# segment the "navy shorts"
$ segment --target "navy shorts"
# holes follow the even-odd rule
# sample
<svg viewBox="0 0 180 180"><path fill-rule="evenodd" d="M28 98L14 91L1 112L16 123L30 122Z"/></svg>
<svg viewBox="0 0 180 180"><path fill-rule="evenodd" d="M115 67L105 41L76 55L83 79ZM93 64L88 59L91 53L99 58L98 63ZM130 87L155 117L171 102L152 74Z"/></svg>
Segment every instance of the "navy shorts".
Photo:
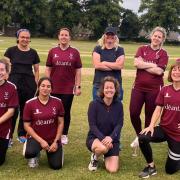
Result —
<svg viewBox="0 0 180 180"><path fill-rule="evenodd" d="M119 156L119 154L120 148L119 150L120 143L118 142L114 143L113 144L113 148L111 149L105 154L104 155L105 159L106 157L115 156ZM86 145L88 149L88 150L92 152L91 148L93 143L96 138L88 137L87 136Z"/></svg>

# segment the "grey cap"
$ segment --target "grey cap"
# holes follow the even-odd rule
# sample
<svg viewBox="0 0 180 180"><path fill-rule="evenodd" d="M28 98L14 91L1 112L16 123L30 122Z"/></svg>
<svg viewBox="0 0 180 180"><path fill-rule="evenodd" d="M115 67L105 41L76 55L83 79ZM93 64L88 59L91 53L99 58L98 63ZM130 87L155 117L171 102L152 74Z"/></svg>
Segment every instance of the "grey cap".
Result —
<svg viewBox="0 0 180 180"><path fill-rule="evenodd" d="M117 32L115 27L107 27L105 30L104 34L111 33L115 35L117 35Z"/></svg>

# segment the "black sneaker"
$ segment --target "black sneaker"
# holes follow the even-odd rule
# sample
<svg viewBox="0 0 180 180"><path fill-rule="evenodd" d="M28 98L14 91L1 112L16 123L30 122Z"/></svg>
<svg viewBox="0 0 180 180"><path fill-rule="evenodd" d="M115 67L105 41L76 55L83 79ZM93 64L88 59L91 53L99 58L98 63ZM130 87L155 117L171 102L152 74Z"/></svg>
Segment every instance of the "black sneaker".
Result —
<svg viewBox="0 0 180 180"><path fill-rule="evenodd" d="M154 167L148 166L143 169L143 170L139 175L140 178L148 178L153 175L156 175L157 174L157 170L156 169L154 165Z"/></svg>
<svg viewBox="0 0 180 180"><path fill-rule="evenodd" d="M93 153L92 152L91 159L91 160L89 164L88 169L91 171L96 171L98 166L98 161L95 154Z"/></svg>

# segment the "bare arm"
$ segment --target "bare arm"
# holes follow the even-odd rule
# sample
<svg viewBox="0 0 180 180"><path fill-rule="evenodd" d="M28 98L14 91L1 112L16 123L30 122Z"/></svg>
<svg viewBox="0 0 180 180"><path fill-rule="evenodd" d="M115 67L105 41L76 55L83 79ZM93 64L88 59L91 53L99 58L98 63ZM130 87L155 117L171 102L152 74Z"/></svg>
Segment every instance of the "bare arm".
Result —
<svg viewBox="0 0 180 180"><path fill-rule="evenodd" d="M81 68L77 68L79 69L76 69L75 81L74 94L78 96L79 95L81 94L81 87L80 89L81 83Z"/></svg>
<svg viewBox="0 0 180 180"><path fill-rule="evenodd" d="M137 57L139 58L135 58L134 62L134 66L138 69L144 69L157 67L157 65L153 63L145 62L143 61L142 57Z"/></svg>
<svg viewBox="0 0 180 180"><path fill-rule="evenodd" d="M0 118L0 124L1 124L7 120L11 117L13 116L14 112L14 108L8 108L8 109Z"/></svg>
<svg viewBox="0 0 180 180"><path fill-rule="evenodd" d="M122 55L118 57L115 62L111 62L103 61L102 63L104 64L111 69L118 70L119 70L123 69L124 65L125 57L126 56Z"/></svg>
<svg viewBox="0 0 180 180"><path fill-rule="evenodd" d="M36 83L38 83L39 77L39 64L34 64L33 66L34 70L34 74Z"/></svg>
<svg viewBox="0 0 180 180"><path fill-rule="evenodd" d="M95 69L106 71L110 71L113 69L110 68L102 62L100 60L100 54L99 54L95 52L93 52L93 56L92 57L93 61L93 65Z"/></svg>
<svg viewBox="0 0 180 180"><path fill-rule="evenodd" d="M151 136L152 136L154 132L154 128L156 125L161 115L161 113L163 109L164 108L160 106L156 106L156 107L152 116L150 125L139 133L141 134L145 133L146 134L149 132L151 132Z"/></svg>
<svg viewBox="0 0 180 180"><path fill-rule="evenodd" d="M146 69L146 71L152 74L161 75L165 72L164 71L162 68L158 67L153 67L155 68L150 68Z"/></svg>
<svg viewBox="0 0 180 180"><path fill-rule="evenodd" d="M50 77L51 72L52 68L53 67L50 67L46 66L45 72L45 76Z"/></svg>

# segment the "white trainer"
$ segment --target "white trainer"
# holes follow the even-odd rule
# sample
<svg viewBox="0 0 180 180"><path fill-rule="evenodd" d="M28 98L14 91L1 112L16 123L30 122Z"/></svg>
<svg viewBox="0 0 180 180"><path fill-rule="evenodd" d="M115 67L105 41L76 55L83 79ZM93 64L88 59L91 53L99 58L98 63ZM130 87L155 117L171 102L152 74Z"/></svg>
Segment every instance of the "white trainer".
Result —
<svg viewBox="0 0 180 180"><path fill-rule="evenodd" d="M138 137L136 137L130 145L133 150L132 156L135 157L139 154L136 153L138 153L139 145Z"/></svg>
<svg viewBox="0 0 180 180"><path fill-rule="evenodd" d="M68 136L66 135L62 135L61 138L61 142L63 145L67 145L68 143Z"/></svg>
<svg viewBox="0 0 180 180"><path fill-rule="evenodd" d="M93 152L91 155L91 160L88 166L89 171L96 171L98 167L98 160L95 154Z"/></svg>
<svg viewBox="0 0 180 180"><path fill-rule="evenodd" d="M30 158L28 161L28 166L31 168L35 168L39 166L39 158L37 157L33 158Z"/></svg>

